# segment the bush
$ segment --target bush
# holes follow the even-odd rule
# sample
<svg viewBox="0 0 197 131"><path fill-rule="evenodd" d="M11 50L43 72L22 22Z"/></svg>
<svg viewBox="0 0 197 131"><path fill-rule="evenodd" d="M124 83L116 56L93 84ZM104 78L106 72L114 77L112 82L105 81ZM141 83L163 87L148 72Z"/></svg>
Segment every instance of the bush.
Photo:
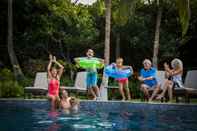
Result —
<svg viewBox="0 0 197 131"><path fill-rule="evenodd" d="M10 81L6 81L0 82L0 97L5 97L3 98L12 97L19 97L24 95L24 90L16 81L8 80Z"/></svg>
<svg viewBox="0 0 197 131"><path fill-rule="evenodd" d="M20 85L23 87L33 86L33 83L35 78L28 77L24 77L26 78L22 80L19 82L19 86Z"/></svg>
<svg viewBox="0 0 197 131"><path fill-rule="evenodd" d="M6 97L4 98L11 97L18 97L23 96L24 92L24 90L22 86L21 87L15 79L14 81L14 76L12 72L10 72L12 71L6 68L5 68L1 70L0 71L0 81L1 79L0 84L0 97Z"/></svg>
<svg viewBox="0 0 197 131"><path fill-rule="evenodd" d="M64 86L74 86L74 81L71 80L67 77L69 76L62 76L60 82L61 85Z"/></svg>
<svg viewBox="0 0 197 131"><path fill-rule="evenodd" d="M14 76L12 72L10 72L12 71L6 68L3 69L1 69L0 72L0 80L3 81L10 80L14 80Z"/></svg>

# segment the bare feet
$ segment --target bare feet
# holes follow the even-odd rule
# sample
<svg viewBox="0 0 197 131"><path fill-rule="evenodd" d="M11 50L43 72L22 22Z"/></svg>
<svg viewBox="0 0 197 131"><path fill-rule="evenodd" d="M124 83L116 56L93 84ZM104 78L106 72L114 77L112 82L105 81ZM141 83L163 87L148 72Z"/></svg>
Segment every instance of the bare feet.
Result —
<svg viewBox="0 0 197 131"><path fill-rule="evenodd" d="M163 95L160 95L156 97L157 100L161 100L163 97Z"/></svg>
<svg viewBox="0 0 197 131"><path fill-rule="evenodd" d="M121 101L125 101L125 97L124 99L123 97Z"/></svg>
<svg viewBox="0 0 197 131"><path fill-rule="evenodd" d="M151 97L148 101L148 102L152 102L152 98Z"/></svg>
<svg viewBox="0 0 197 131"><path fill-rule="evenodd" d="M128 97L129 102L131 99L131 97Z"/></svg>

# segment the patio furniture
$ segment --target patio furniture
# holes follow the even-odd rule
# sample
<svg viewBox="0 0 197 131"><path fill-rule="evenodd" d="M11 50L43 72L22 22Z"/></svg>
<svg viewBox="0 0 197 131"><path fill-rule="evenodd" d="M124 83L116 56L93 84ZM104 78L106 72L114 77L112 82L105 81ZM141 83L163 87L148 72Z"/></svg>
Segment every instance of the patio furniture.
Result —
<svg viewBox="0 0 197 131"><path fill-rule="evenodd" d="M46 94L48 90L48 84L47 73L45 72L39 72L37 73L36 74L36 75L33 87L26 87L24 88L24 92L27 93L34 95L46 95Z"/></svg>
<svg viewBox="0 0 197 131"><path fill-rule="evenodd" d="M87 91L87 87L86 82L87 72L78 72L75 79L75 83L73 87L69 86L61 86L60 89L72 90L76 90L78 92L86 92Z"/></svg>
<svg viewBox="0 0 197 131"><path fill-rule="evenodd" d="M174 89L174 93L172 94L174 94L176 98L176 102L180 102L179 101L178 97L185 97L185 102L188 103L190 102L190 98L196 98L197 96L197 70L191 70L189 71L188 71L186 75L184 84L184 88L176 88Z"/></svg>

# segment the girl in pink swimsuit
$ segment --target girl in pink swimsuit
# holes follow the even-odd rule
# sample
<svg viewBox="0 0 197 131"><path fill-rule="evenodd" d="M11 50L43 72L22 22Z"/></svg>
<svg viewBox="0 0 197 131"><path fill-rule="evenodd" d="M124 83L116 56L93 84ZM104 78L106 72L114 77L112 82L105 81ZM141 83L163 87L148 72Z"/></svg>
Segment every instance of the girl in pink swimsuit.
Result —
<svg viewBox="0 0 197 131"><path fill-rule="evenodd" d="M64 68L60 63L56 61L56 57L54 55L54 58L51 54L49 57L49 59L50 59L47 70L48 70L48 80L49 82L48 95L47 95L49 99L51 102L51 110L55 110L56 105L57 107L56 102L58 102L60 100L59 97L59 91L60 83L59 81L63 72ZM53 63L59 66L59 69L57 69L54 67L52 67L52 65Z"/></svg>
<svg viewBox="0 0 197 131"><path fill-rule="evenodd" d="M131 99L130 92L128 85L128 78L117 78L119 79L115 79L118 81L119 85L119 91L122 97L122 101L124 101L126 99L124 91L124 86L127 94L128 101L129 100ZM133 70L131 66L124 66L123 63L123 58L117 58L116 61L116 67L119 69L126 69L130 68L132 71L133 73Z"/></svg>

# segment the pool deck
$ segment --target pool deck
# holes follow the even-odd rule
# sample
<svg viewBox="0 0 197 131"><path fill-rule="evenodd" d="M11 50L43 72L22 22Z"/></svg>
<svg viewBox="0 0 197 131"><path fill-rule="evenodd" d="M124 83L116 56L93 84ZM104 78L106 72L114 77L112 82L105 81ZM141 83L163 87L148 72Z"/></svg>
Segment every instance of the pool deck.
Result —
<svg viewBox="0 0 197 131"><path fill-rule="evenodd" d="M97 100L80 100L80 102L85 103L122 103L135 104L139 104L154 105L173 105L178 106L176 105L187 106L197 106L197 103L172 103L166 102L168 103L162 102L164 103L158 102L149 102L133 101L128 101L112 100L107 101ZM35 102L46 102L49 100L45 99L30 99L14 98L0 98L0 102L6 101L9 102L7 101L11 102L15 102L19 101L18 102L22 101Z"/></svg>
<svg viewBox="0 0 197 131"><path fill-rule="evenodd" d="M142 102L122 101L102 101L84 100L80 100L80 110L86 111L97 112L102 112L121 111L128 112L132 110L134 111L141 110L142 112L151 111L159 111L178 110L196 112L197 114L197 104L193 104L177 103L179 104L173 103L168 103ZM15 108L19 108L21 107L33 109L41 109L45 110L45 109L49 110L50 108L50 101L49 103L47 99L15 99L17 98L12 99L8 98L10 99L0 99L0 107L3 106L8 106L6 107L10 109Z"/></svg>

